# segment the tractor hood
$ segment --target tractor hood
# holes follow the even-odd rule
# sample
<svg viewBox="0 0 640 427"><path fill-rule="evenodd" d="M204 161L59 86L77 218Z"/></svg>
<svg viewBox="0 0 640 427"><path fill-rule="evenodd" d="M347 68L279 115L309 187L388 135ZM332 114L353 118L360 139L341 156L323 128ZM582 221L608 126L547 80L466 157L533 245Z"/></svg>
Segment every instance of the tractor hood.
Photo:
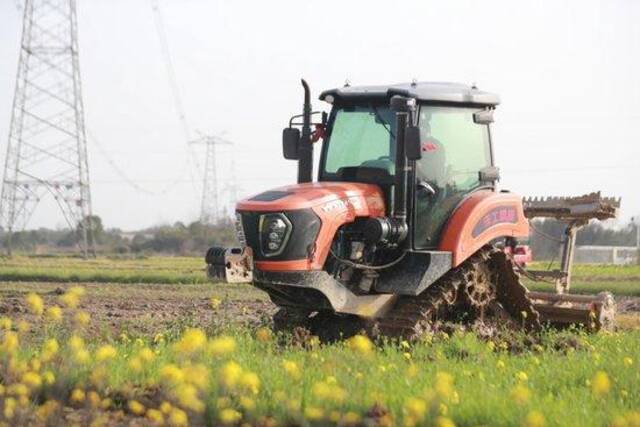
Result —
<svg viewBox="0 0 640 427"><path fill-rule="evenodd" d="M353 222L357 217L379 217L385 215L385 205L382 191L378 186L370 184L339 182L320 182L291 185L264 192L239 202L236 207L237 218L239 222L239 241L253 250L256 269L264 271L305 271L322 269L336 232L341 225Z"/></svg>
<svg viewBox="0 0 640 427"><path fill-rule="evenodd" d="M338 213L345 210L355 210L364 216L377 216L384 215L384 201L382 192L378 186L370 184L341 182L316 182L291 185L278 188L264 192L238 202L235 210L240 211L277 212L311 208L315 210L319 209L324 212L334 211Z"/></svg>

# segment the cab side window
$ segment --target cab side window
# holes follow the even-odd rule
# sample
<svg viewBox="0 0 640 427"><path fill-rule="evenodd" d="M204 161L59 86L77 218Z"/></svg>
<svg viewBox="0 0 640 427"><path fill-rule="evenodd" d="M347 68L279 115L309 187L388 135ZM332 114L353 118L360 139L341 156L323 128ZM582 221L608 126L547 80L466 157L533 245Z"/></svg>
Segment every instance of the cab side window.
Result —
<svg viewBox="0 0 640 427"><path fill-rule="evenodd" d="M474 123L473 114L478 108L463 108L428 106L422 106L419 113L419 125L421 133L422 159L416 162L416 179L417 183L414 219L414 241L417 249L437 247L442 230L448 218L460 201L470 192L480 186L479 171L492 164L488 126ZM425 191L425 186L420 183L427 183L435 192Z"/></svg>

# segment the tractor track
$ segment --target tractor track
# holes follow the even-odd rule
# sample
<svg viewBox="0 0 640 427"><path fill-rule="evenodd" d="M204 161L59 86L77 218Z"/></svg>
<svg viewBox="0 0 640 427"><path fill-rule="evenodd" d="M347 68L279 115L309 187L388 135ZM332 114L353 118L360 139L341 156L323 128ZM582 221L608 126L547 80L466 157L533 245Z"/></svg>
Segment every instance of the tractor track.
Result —
<svg viewBox="0 0 640 427"><path fill-rule="evenodd" d="M527 295L528 291L520 281L519 276L515 271L512 262L503 251L487 245L458 267L449 272L418 296L402 296L387 315L377 320L373 330L374 334L407 339L417 339L432 328L436 320L442 316L455 311L457 306L463 301L482 317L488 311L501 318L509 318L529 331L540 328L539 315ZM469 282L483 271L483 266L487 267L490 274L491 289L475 289L482 284Z"/></svg>

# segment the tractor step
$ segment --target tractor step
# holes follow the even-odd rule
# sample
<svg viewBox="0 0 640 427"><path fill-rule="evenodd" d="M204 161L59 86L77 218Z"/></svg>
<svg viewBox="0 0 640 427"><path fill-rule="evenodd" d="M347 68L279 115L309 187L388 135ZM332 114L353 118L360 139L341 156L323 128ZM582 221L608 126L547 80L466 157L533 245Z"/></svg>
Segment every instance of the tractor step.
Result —
<svg viewBox="0 0 640 427"><path fill-rule="evenodd" d="M610 330L614 328L615 310L615 303L612 293L604 292L594 295L557 294L555 293L535 292L531 291L528 295L533 302L534 307L540 315L540 319L542 323L549 323L555 326L568 326L572 324L581 324L592 330Z"/></svg>

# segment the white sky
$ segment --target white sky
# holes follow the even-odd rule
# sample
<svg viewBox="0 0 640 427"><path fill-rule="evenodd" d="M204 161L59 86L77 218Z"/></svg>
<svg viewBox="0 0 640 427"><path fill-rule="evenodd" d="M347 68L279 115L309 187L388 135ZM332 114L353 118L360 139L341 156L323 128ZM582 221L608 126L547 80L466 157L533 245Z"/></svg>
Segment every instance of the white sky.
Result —
<svg viewBox="0 0 640 427"><path fill-rule="evenodd" d="M379 84L418 80L477 82L479 88L500 93L502 99L493 128L495 151L502 174L502 186L524 195L577 195L595 190L622 197L622 219L640 213L640 2L636 0L515 1L511 0L385 1L368 0L305 2L299 0L269 1L160 0L170 47L188 121L193 130L216 133L234 141L239 194L246 195L295 181L295 162L282 160L280 136L290 116L301 112L302 96L299 77L308 79L315 99L321 90L342 85L347 78L354 84ZM81 69L88 130L118 167L148 193L134 189L114 170L93 140L88 141L94 210L108 226L127 229L198 219L200 198L200 173L186 170L188 155L172 98L149 0L78 0ZM4 164L21 29L21 13L10 0L0 1L0 161ZM29 226L63 226L63 218L51 201L40 206ZM229 178L230 155L222 154L223 178ZM179 179L165 194L158 194ZM316 100L313 107L326 107Z"/></svg>

